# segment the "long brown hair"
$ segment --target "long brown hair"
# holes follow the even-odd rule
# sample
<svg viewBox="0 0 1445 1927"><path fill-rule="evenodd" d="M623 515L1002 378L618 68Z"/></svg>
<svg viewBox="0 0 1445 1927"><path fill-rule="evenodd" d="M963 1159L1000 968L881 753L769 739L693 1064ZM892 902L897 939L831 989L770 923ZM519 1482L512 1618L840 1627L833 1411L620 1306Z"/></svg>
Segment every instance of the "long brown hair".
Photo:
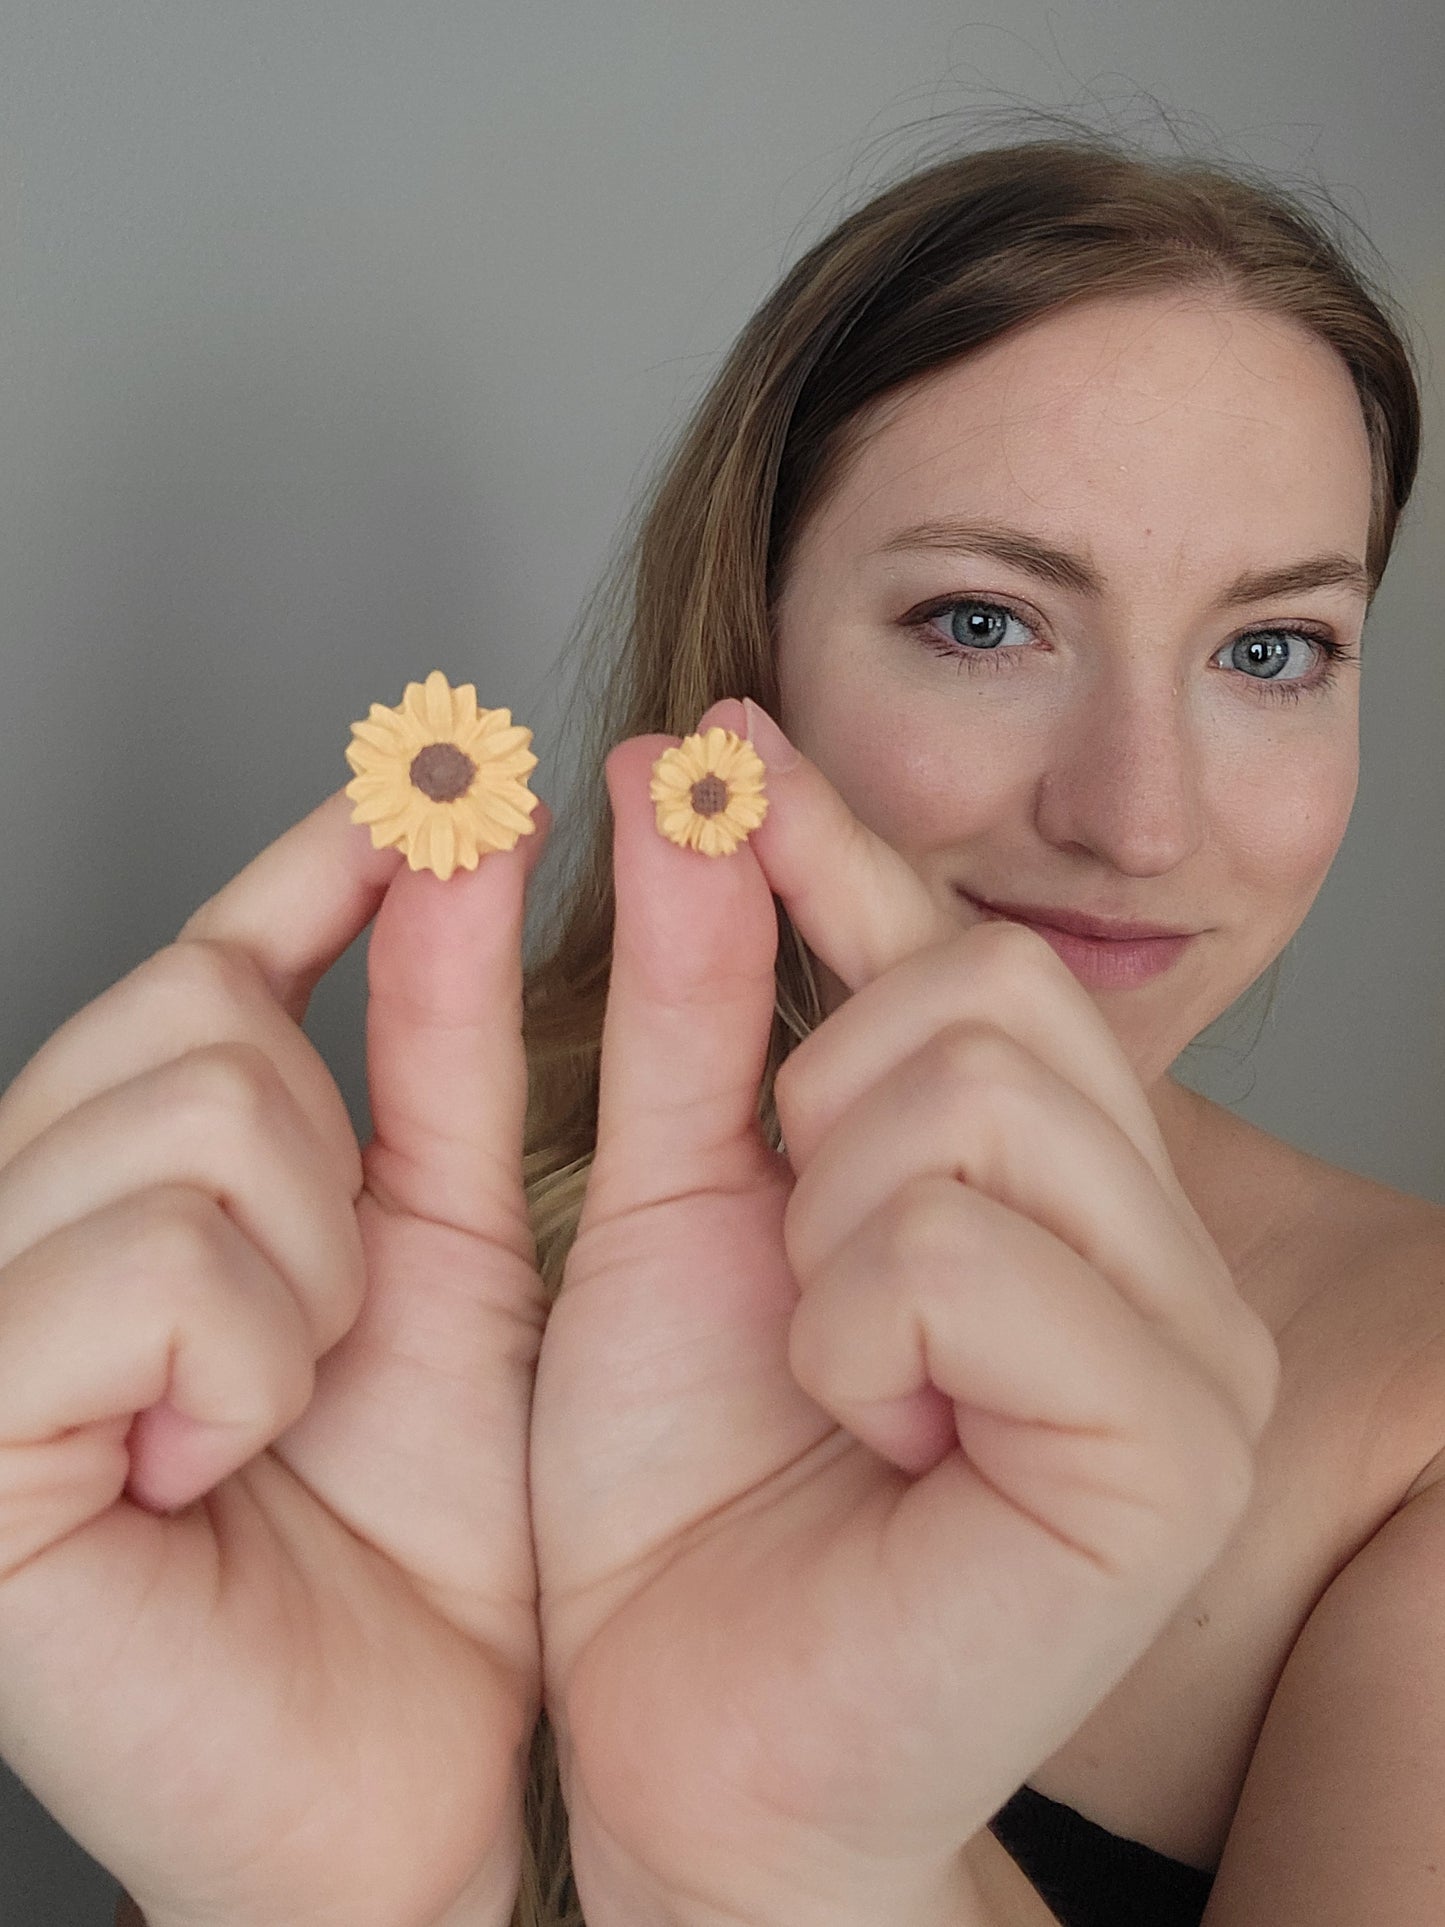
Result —
<svg viewBox="0 0 1445 1927"><path fill-rule="evenodd" d="M888 393L1074 301L1163 289L1201 289L1237 307L1292 320L1337 351L1355 382L1370 447L1374 485L1366 559L1374 596L1417 472L1420 392L1409 334L1389 293L1330 228L1349 221L1325 191L1288 189L1251 169L1194 155L1162 156L1059 114L1031 112L1029 138L932 160L866 200L805 252L752 317L663 459L572 647L581 654L569 721L580 724L576 787L558 821L555 844L567 868L528 968L524 1011L531 1085L524 1171L544 1278L555 1299L595 1147L600 1045L612 943L611 818L601 765L615 743L643 732L689 733L702 711L719 697L748 695L778 714L770 616L797 536L857 446L862 410ZM570 1927L580 1922L551 1733L544 1715L534 1738L527 1796L528 1860L512 1927ZM811 958L779 905L777 1000L758 1117L776 1145L772 1081L782 1058L823 1016Z"/></svg>

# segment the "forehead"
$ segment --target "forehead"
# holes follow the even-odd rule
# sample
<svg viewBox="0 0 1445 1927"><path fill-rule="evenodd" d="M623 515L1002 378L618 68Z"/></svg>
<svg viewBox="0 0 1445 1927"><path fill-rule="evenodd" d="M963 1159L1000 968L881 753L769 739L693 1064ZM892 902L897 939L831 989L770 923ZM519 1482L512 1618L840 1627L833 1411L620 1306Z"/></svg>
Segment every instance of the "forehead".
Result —
<svg viewBox="0 0 1445 1927"><path fill-rule="evenodd" d="M902 388L860 413L838 481L813 518L807 539L858 552L912 522L975 509L1046 536L1087 540L1104 563L1147 542L1154 554L1193 555L1205 572L1250 552L1261 558L1333 544L1363 556L1370 512L1370 451L1359 401L1343 360L1293 321L1227 305L1216 297L1176 291L1096 300L1051 315Z"/></svg>

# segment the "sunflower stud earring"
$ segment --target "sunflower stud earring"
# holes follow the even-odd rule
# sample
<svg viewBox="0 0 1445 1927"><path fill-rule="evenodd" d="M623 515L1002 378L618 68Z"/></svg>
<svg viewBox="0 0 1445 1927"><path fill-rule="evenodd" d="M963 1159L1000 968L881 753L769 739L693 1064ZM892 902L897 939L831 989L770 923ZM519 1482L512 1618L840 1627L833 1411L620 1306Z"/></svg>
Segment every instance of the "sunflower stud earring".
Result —
<svg viewBox="0 0 1445 1927"><path fill-rule="evenodd" d="M473 683L452 688L440 670L433 670L423 682L410 682L395 709L373 702L367 720L353 722L345 757L355 776L344 791L353 802L352 822L369 826L374 848L399 847L413 870L428 868L446 882L458 868L475 869L482 854L513 849L521 835L534 833L532 815L539 800L526 786L526 777L539 761L530 749L532 730L512 724L510 710L479 708Z"/></svg>
<svg viewBox="0 0 1445 1927"><path fill-rule="evenodd" d="M690 847L707 856L731 855L764 820L768 805L764 790L765 766L752 744L733 732L716 725L704 733L689 735L678 746L665 750L653 764L649 792L655 807L658 831L680 847Z"/></svg>

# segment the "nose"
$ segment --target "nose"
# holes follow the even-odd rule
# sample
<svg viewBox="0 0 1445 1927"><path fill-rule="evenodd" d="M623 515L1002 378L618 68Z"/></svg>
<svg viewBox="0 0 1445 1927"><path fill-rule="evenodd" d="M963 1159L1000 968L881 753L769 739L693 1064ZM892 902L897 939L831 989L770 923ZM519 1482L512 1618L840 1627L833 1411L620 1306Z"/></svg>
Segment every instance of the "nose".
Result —
<svg viewBox="0 0 1445 1927"><path fill-rule="evenodd" d="M1168 873L1198 848L1203 832L1202 751L1183 682L1171 670L1162 675L1127 672L1101 675L1061 716L1037 784L1035 817L1040 835L1059 848L1085 852L1123 874L1149 876Z"/></svg>

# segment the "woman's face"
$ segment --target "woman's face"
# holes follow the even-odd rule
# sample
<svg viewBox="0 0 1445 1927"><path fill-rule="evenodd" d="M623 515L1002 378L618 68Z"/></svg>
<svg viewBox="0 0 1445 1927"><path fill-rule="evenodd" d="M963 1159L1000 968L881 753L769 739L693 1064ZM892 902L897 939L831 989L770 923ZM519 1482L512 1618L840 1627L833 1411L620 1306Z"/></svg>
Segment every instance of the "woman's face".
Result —
<svg viewBox="0 0 1445 1927"><path fill-rule="evenodd" d="M971 899L1141 921L1195 934L1169 966L1143 981L1112 982L1075 964L1146 1086L1269 965L1304 919L1346 830L1358 775L1358 664L1330 660L1299 628L1357 651L1364 617L1371 463L1360 406L1343 362L1296 325L1177 292L1097 300L1044 320L882 401L861 424L869 433L797 540L774 613L782 725L866 823L899 851L962 928L985 916ZM1359 578L1240 593L1240 580L1326 559ZM926 538L907 532L953 523L976 533ZM828 1008L844 993L825 978Z"/></svg>

